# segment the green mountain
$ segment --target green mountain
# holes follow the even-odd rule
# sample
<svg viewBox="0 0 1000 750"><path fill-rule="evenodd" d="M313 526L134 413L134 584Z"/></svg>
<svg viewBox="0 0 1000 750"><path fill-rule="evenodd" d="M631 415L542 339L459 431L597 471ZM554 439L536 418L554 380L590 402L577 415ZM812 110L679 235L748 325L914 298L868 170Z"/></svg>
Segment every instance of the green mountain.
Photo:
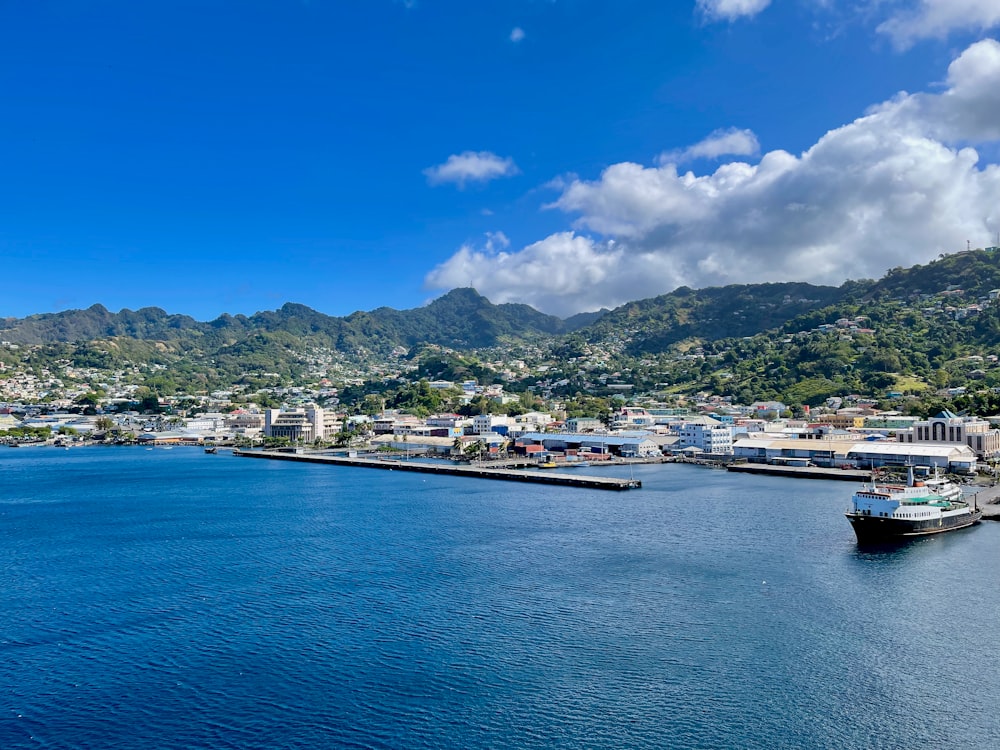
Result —
<svg viewBox="0 0 1000 750"><path fill-rule="evenodd" d="M706 288L699 290L681 287L665 295L626 304L608 313L579 333L592 343L625 336L629 338L628 353L636 355L666 351L673 345L686 340L710 341L730 337L753 336L769 329L776 328L804 313L823 308L842 300L852 286L832 287L798 283L769 283Z"/></svg>
<svg viewBox="0 0 1000 750"><path fill-rule="evenodd" d="M564 395L583 393L613 394L611 386L631 385L636 392L667 389L676 393L710 392L744 401L767 397L812 405L829 396L851 393L929 392L943 387L1000 388L1000 253L982 250L943 256L926 265L892 269L880 280L849 281L837 287L795 283L749 284L694 290L684 287L664 295L562 320L519 304L494 304L473 289L456 289L423 307L403 311L385 307L336 318L293 303L249 316L227 314L206 323L151 307L112 313L98 304L84 310L0 319L0 341L36 345L7 358L42 377L68 361L77 367L129 371L161 395L192 387L203 390L239 383L250 389L271 384L315 381L317 372L327 372L343 383L370 379L388 389L395 378L461 379L503 376L512 388L559 388Z"/></svg>
<svg viewBox="0 0 1000 750"><path fill-rule="evenodd" d="M377 351L426 343L456 348L472 348L496 345L506 337L524 338L565 333L589 321L588 317L576 316L575 322L567 322L520 304L495 305L472 289L455 289L424 307L401 311L386 307L341 318L326 315L300 304L288 303L274 311L259 312L250 317L224 315L211 322L199 322L185 315L170 315L157 307L111 313L100 304L86 309L35 315L20 319L0 319L0 339L21 344L88 341L119 338L165 341L193 340L208 346L223 346L256 334L286 334L347 352L365 349Z"/></svg>

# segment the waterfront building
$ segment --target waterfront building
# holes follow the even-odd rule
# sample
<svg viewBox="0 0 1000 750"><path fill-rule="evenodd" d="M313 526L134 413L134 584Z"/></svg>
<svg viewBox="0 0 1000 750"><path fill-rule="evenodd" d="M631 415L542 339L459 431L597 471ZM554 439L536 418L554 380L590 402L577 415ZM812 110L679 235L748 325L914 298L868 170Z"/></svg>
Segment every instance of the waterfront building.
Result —
<svg viewBox="0 0 1000 750"><path fill-rule="evenodd" d="M1000 455L1000 430L992 428L988 421L974 416L961 417L948 410L944 410L935 416L927 420L915 422L912 427L896 432L898 442L912 444L940 443L945 444L963 444L969 446L979 458L986 459Z"/></svg>
<svg viewBox="0 0 1000 750"><path fill-rule="evenodd" d="M454 445L454 439L449 437L442 437L396 434L398 435L383 435L373 438L370 444L374 447L385 447L400 451L414 453L447 455L452 452Z"/></svg>
<svg viewBox="0 0 1000 750"><path fill-rule="evenodd" d="M235 434L240 434L248 436L255 436L260 435L264 428L265 418L264 414L258 411L250 411L238 410L227 415L223 421L224 429Z"/></svg>
<svg viewBox="0 0 1000 750"><path fill-rule="evenodd" d="M328 439L340 432L342 424L337 414L315 406L291 410L269 409L265 411L264 434L269 437L284 437L293 442L311 442L317 439Z"/></svg>
<svg viewBox="0 0 1000 750"><path fill-rule="evenodd" d="M472 423L472 434L481 435L493 432L501 434L506 434L514 424L514 420L510 417L506 416L486 414L481 414L474 417Z"/></svg>
<svg viewBox="0 0 1000 750"><path fill-rule="evenodd" d="M808 440L760 437L737 440L734 446L734 457L756 463L802 465L811 464L831 468L872 468L886 466L909 466L929 468L937 467L947 471L967 472L975 468L976 456L969 446L954 444L905 445L891 441Z"/></svg>
<svg viewBox="0 0 1000 750"><path fill-rule="evenodd" d="M730 427L719 423L709 424L698 422L688 422L681 424L677 432L679 438L678 447L682 449L687 448L695 448L704 453L716 455L730 455L733 451L733 434Z"/></svg>
<svg viewBox="0 0 1000 750"><path fill-rule="evenodd" d="M533 445L542 446L545 451L560 453L577 452L578 455L593 454L598 456L617 455L624 457L653 457L662 455L659 445L652 434L644 431L607 435L600 435L588 433L526 433L517 438L516 445L523 453L525 447Z"/></svg>

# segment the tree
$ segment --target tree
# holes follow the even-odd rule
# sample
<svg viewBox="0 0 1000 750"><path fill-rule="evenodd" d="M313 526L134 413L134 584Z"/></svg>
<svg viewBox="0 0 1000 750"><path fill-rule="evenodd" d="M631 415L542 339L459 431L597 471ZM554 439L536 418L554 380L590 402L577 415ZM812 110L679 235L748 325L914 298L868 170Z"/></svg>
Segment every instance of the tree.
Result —
<svg viewBox="0 0 1000 750"><path fill-rule="evenodd" d="M90 406L95 407L98 405L100 397L96 392L91 391L78 397L74 402L75 403L82 406Z"/></svg>
<svg viewBox="0 0 1000 750"><path fill-rule="evenodd" d="M139 403L139 410L144 413L153 413L157 414L163 412L158 399L155 395L150 394L142 398Z"/></svg>
<svg viewBox="0 0 1000 750"><path fill-rule="evenodd" d="M486 443L482 440L476 440L467 445L464 450L465 455L474 459L479 459L486 450Z"/></svg>

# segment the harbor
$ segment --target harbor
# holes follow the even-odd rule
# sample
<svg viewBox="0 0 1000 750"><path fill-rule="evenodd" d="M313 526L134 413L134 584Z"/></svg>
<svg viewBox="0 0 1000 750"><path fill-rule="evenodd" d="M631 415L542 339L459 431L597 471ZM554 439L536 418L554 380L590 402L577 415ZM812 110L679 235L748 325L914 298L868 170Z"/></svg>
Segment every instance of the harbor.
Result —
<svg viewBox="0 0 1000 750"><path fill-rule="evenodd" d="M641 488L641 481L630 478L598 477L540 469L515 469L473 466L463 466L424 462L397 458L367 458L284 452L269 450L234 450L232 455L241 457L325 464L330 465L448 475L465 477L606 490L621 491Z"/></svg>

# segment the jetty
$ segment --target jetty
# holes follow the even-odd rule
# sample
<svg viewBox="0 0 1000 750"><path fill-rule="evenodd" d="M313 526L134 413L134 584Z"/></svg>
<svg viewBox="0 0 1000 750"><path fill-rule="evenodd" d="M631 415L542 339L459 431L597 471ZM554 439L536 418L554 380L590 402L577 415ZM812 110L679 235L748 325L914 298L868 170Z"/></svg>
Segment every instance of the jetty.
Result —
<svg viewBox="0 0 1000 750"><path fill-rule="evenodd" d="M1000 521L1000 486L994 485L987 487L978 486L973 488L974 492L967 491L965 500L976 507L983 512L982 520Z"/></svg>
<svg viewBox="0 0 1000 750"><path fill-rule="evenodd" d="M860 482L871 480L871 472L867 470L780 465L753 463L735 463L727 465L727 470L732 472L760 474L811 479L821 479Z"/></svg>
<svg viewBox="0 0 1000 750"><path fill-rule="evenodd" d="M295 453L267 450L234 450L233 455L238 457L291 461L387 470L404 471L475 478L533 483L582 488L621 491L641 488L641 480L627 478L599 477L565 473L542 469L531 469L527 470L478 466L463 466L433 463L397 458L368 458L335 456L306 453Z"/></svg>

